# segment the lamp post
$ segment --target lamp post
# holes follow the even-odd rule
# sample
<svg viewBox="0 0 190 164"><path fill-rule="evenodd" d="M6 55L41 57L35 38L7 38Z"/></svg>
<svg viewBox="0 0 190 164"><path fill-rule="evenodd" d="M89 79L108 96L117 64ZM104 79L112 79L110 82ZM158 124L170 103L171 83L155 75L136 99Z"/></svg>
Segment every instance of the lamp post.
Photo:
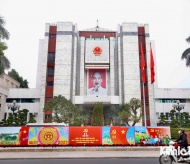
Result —
<svg viewBox="0 0 190 164"><path fill-rule="evenodd" d="M21 106L17 104L16 101L17 100L13 100L12 104L8 104L7 107L8 105L8 109L9 109L13 112L13 116L14 118L14 113L17 109L18 111L20 107Z"/></svg>
<svg viewBox="0 0 190 164"><path fill-rule="evenodd" d="M178 111L178 117L180 125L180 129L181 127L181 121L180 112L183 108L184 109L185 104L184 106L184 104L180 104L180 102L178 99L174 105L173 103L173 108Z"/></svg>

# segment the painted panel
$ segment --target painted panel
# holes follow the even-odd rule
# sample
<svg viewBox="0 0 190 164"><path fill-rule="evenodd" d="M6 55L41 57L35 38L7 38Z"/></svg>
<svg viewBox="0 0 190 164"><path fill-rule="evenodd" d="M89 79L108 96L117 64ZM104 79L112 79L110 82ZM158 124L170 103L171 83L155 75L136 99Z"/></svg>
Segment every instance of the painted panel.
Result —
<svg viewBox="0 0 190 164"><path fill-rule="evenodd" d="M102 141L101 134L102 127L100 126L96 126L92 127L72 127L68 128L71 130L69 130L70 134L70 145L101 145Z"/></svg>

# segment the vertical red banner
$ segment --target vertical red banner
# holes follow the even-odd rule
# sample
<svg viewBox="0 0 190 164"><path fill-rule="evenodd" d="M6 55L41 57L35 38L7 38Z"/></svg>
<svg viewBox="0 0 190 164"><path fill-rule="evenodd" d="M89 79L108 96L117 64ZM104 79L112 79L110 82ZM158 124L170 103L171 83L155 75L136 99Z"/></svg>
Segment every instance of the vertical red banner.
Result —
<svg viewBox="0 0 190 164"><path fill-rule="evenodd" d="M25 126L21 127L19 134L19 139L20 145L24 146L25 144L25 146L28 145L28 139L29 127Z"/></svg>

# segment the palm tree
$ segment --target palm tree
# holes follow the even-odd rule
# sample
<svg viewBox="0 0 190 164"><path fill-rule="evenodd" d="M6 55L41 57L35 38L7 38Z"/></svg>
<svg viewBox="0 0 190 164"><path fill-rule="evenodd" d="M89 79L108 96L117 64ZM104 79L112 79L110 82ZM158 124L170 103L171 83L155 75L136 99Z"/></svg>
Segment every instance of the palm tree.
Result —
<svg viewBox="0 0 190 164"><path fill-rule="evenodd" d="M0 35L1 39L7 39L8 41L9 37L9 32L4 28L5 22L2 16L0 16Z"/></svg>
<svg viewBox="0 0 190 164"><path fill-rule="evenodd" d="M190 48L187 48L182 54L181 58L182 60L185 59L186 61L186 66L189 67L190 67ZM190 35L186 40L189 44L190 42Z"/></svg>
<svg viewBox="0 0 190 164"><path fill-rule="evenodd" d="M7 41L9 38L9 32L4 28L5 22L2 16L0 16L0 75L1 74L5 72L3 71L10 68L10 63L8 59L4 54L4 51L8 48L5 43L1 41L2 39L6 39Z"/></svg>

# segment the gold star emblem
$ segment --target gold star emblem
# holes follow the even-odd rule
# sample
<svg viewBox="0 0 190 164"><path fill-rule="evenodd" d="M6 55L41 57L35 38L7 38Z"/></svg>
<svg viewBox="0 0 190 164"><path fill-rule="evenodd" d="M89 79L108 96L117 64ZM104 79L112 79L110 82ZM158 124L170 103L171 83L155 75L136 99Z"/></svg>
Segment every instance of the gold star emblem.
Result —
<svg viewBox="0 0 190 164"><path fill-rule="evenodd" d="M125 130L120 131L123 133L121 134L125 134Z"/></svg>

